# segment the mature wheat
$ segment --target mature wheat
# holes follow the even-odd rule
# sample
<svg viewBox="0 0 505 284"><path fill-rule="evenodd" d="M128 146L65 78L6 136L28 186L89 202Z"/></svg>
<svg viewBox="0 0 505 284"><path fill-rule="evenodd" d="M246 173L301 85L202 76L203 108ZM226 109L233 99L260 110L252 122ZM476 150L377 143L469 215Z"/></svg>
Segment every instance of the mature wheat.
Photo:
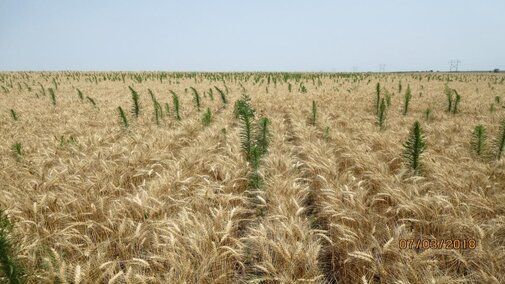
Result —
<svg viewBox="0 0 505 284"><path fill-rule="evenodd" d="M500 156L502 101L497 102L495 96L505 92L504 74L440 73L409 73L387 74L361 73L282 73L50 72L0 72L0 100L4 124L0 123L0 135L4 141L0 148L6 158L0 160L0 205L16 225L8 235L15 251L8 255L23 267L26 283L380 283L501 283L505 276L505 252L499 248L505 236L503 216L505 173L502 167L505 145ZM418 176L405 173L415 172L413 164L399 154L416 118L420 121L430 151L418 152ZM432 240L472 240L476 249L403 249L401 242L427 237ZM164 110L158 113L162 127L155 127L152 115L143 116L148 98L140 96L140 114L136 121L129 90L123 93L129 85L140 93L151 88L154 116L160 102ZM462 115L436 115L435 108L447 109L443 88L445 82L466 96L456 108ZM226 109L222 98L211 103L210 92L201 93L201 114L195 110L191 87L219 94L217 84L235 109ZM54 88L58 105L48 110L36 97L44 98L39 83L51 101L47 88ZM423 93L410 102L407 116L403 116L404 95L408 86ZM244 113L249 117L249 154L243 149ZM479 156L475 150L480 146L473 132L478 125L486 126ZM178 109L184 120L176 121L176 105L171 103L175 94L161 94L170 89L178 93ZM101 111L88 111L86 93L95 99ZM317 108L316 127L311 124L311 104L314 100ZM293 95L301 85L311 89L310 95ZM83 104L76 104L76 87L83 91ZM211 124L202 126L207 107L211 112ZM384 115L382 132L377 130L382 105ZM453 91L450 112L454 110L456 95ZM380 82L379 98L376 102L376 82ZM10 109L15 110L18 121L11 119ZM125 125L118 106L124 107ZM0 269L0 282L8 280ZM492 102L496 113L487 111ZM191 103L187 111L181 106Z"/></svg>

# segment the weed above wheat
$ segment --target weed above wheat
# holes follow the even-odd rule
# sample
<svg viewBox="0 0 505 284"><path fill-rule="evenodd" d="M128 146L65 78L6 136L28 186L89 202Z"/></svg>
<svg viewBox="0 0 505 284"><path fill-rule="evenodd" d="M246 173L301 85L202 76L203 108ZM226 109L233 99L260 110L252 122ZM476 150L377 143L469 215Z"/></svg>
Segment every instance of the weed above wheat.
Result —
<svg viewBox="0 0 505 284"><path fill-rule="evenodd" d="M411 129L407 140L404 144L404 157L407 164L413 171L415 176L416 175L420 174L421 170L421 157L426 147L424 140L424 136L419 122L416 120Z"/></svg>

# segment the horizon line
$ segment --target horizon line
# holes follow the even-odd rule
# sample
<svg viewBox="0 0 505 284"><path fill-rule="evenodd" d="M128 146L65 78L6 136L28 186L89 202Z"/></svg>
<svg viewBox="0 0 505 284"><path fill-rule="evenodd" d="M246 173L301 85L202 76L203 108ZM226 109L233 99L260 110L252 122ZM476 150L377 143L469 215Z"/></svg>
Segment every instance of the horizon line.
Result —
<svg viewBox="0 0 505 284"><path fill-rule="evenodd" d="M88 72L93 73L140 73L144 72L163 73L354 73L358 74L363 73L374 73L378 74L397 73L487 73L485 72L494 73L504 73L505 71L498 68L493 69L477 70L460 70L456 71L444 70L409 70L387 71L302 71L298 70L294 71L263 71L259 70L253 71L247 70L249 71L204 71L188 70L184 71L162 70L72 70L68 69L54 70L0 70L0 73L20 73L24 72L29 73L47 73L70 72L84 73Z"/></svg>

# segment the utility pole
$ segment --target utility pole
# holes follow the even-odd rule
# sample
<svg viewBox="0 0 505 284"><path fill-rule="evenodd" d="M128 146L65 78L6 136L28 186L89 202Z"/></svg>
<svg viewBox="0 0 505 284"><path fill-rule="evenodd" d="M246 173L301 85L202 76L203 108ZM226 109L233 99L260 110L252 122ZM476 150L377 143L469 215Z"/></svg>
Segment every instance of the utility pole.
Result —
<svg viewBox="0 0 505 284"><path fill-rule="evenodd" d="M452 59L454 60L449 61L450 67L450 72L458 72L458 68L460 63L461 63L461 61L457 59Z"/></svg>

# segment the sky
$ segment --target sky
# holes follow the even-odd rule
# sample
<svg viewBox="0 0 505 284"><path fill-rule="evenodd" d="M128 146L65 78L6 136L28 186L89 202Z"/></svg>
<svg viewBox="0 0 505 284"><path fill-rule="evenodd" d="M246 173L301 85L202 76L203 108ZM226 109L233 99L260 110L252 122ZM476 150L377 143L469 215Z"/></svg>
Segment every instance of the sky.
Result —
<svg viewBox="0 0 505 284"><path fill-rule="evenodd" d="M253 1L209 0L164 1L150 0L138 1L120 0L0 0L0 71L53 71L64 70L87 71L269 71L348 72L382 71L398 71L449 70L449 60L459 60L459 71L505 69L505 0L472 1L460 0L357 0L339 1L257 0Z"/></svg>

